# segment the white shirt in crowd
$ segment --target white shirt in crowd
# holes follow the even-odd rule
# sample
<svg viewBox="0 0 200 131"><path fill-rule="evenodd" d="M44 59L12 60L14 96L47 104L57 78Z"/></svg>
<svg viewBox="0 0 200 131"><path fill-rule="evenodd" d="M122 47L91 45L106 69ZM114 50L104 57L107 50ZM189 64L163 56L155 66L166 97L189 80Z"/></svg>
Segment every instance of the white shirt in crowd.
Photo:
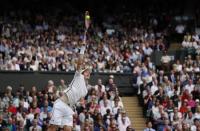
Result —
<svg viewBox="0 0 200 131"><path fill-rule="evenodd" d="M30 67L33 71L37 71L38 70L38 66L39 64L40 63L36 62L32 64L31 63Z"/></svg>
<svg viewBox="0 0 200 131"><path fill-rule="evenodd" d="M105 92L105 86L103 85L101 85L101 92ZM96 91L99 91L99 85L95 85L95 87L94 87Z"/></svg>
<svg viewBox="0 0 200 131"><path fill-rule="evenodd" d="M158 90L158 86L154 84L151 86L151 93L153 94Z"/></svg>
<svg viewBox="0 0 200 131"><path fill-rule="evenodd" d="M190 42L185 40L182 42L182 46L185 47L189 47L190 46Z"/></svg>
<svg viewBox="0 0 200 131"><path fill-rule="evenodd" d="M130 119L126 116L126 117L121 118L123 117L118 117L118 121L117 119L119 131L126 131L127 127L131 125ZM122 118L124 120L124 124L122 120Z"/></svg>
<svg viewBox="0 0 200 131"><path fill-rule="evenodd" d="M180 64L179 63L176 67L176 69L178 72L182 71L182 65Z"/></svg>
<svg viewBox="0 0 200 131"><path fill-rule="evenodd" d="M18 108L19 106L19 102L20 102L19 98L14 98L13 103L14 106Z"/></svg>
<svg viewBox="0 0 200 131"><path fill-rule="evenodd" d="M175 29L178 34L182 34L185 30L185 26L181 24L179 25L177 25Z"/></svg>
<svg viewBox="0 0 200 131"><path fill-rule="evenodd" d="M77 131L81 131L81 129L80 125L75 125L75 127L73 127L73 130Z"/></svg>
<svg viewBox="0 0 200 131"><path fill-rule="evenodd" d="M115 107L112 107L112 111L113 115L116 115L117 114L119 109L121 109L121 107L119 106Z"/></svg>
<svg viewBox="0 0 200 131"><path fill-rule="evenodd" d="M153 106L152 108L152 112L154 115L159 113L159 109L158 106Z"/></svg>
<svg viewBox="0 0 200 131"><path fill-rule="evenodd" d="M34 114L33 113L29 113L26 117L28 119L32 122L34 118Z"/></svg>
<svg viewBox="0 0 200 131"><path fill-rule="evenodd" d="M47 112L41 112L40 115L40 119L43 120L47 118Z"/></svg>
<svg viewBox="0 0 200 131"><path fill-rule="evenodd" d="M111 106L107 105L103 106L101 106L100 109L101 114L103 117L106 113L106 110L109 109L112 113L112 109Z"/></svg>
<svg viewBox="0 0 200 131"><path fill-rule="evenodd" d="M14 70L19 71L20 69L19 64L11 64L11 70Z"/></svg>
<svg viewBox="0 0 200 131"><path fill-rule="evenodd" d="M99 104L101 108L102 107L104 106L104 101L106 101L108 105L111 105L112 104L110 100L108 99L104 100L100 100Z"/></svg>
<svg viewBox="0 0 200 131"><path fill-rule="evenodd" d="M21 121L24 120L24 119L21 113L19 112L18 111L16 115L17 117L17 121Z"/></svg>
<svg viewBox="0 0 200 131"><path fill-rule="evenodd" d="M167 56L162 56L161 58L161 62L166 64L170 62L171 60L170 56L166 55Z"/></svg>
<svg viewBox="0 0 200 131"><path fill-rule="evenodd" d="M192 72L193 71L193 67L191 65L190 67L186 67L185 71L186 70L188 72Z"/></svg>
<svg viewBox="0 0 200 131"><path fill-rule="evenodd" d="M193 70L195 72L200 72L200 68L198 67L194 67Z"/></svg>
<svg viewBox="0 0 200 131"><path fill-rule="evenodd" d="M196 118L200 120L200 113L195 113L194 118Z"/></svg>
<svg viewBox="0 0 200 131"><path fill-rule="evenodd" d="M124 107L122 102L121 98L118 99L120 99L118 103L118 106L122 108ZM114 101L111 101L111 107L114 107L115 103L114 105Z"/></svg>
<svg viewBox="0 0 200 131"><path fill-rule="evenodd" d="M192 37L195 41L199 41L199 37L196 33L196 35L193 35Z"/></svg>
<svg viewBox="0 0 200 131"><path fill-rule="evenodd" d="M160 118L161 116L160 112L159 111L155 111L154 113L153 111L153 117L155 120Z"/></svg>
<svg viewBox="0 0 200 131"><path fill-rule="evenodd" d="M184 90L188 89L187 90L189 91L190 94L194 89L194 84L187 84L186 86L185 84Z"/></svg>
<svg viewBox="0 0 200 131"><path fill-rule="evenodd" d="M81 123L84 123L85 119L85 115L82 111L79 115L79 119Z"/></svg>
<svg viewBox="0 0 200 131"><path fill-rule="evenodd" d="M185 122L189 124L189 125L193 125L194 121L193 123L194 120L194 117L189 118L188 116L185 120Z"/></svg>
<svg viewBox="0 0 200 131"><path fill-rule="evenodd" d="M28 109L30 105L29 104L27 101L24 101L23 104L24 108Z"/></svg>
<svg viewBox="0 0 200 131"><path fill-rule="evenodd" d="M150 56L153 51L150 47L146 48L143 48L144 54Z"/></svg>
<svg viewBox="0 0 200 131"><path fill-rule="evenodd" d="M194 125L192 125L190 129L192 129L189 131L197 131L197 127Z"/></svg>

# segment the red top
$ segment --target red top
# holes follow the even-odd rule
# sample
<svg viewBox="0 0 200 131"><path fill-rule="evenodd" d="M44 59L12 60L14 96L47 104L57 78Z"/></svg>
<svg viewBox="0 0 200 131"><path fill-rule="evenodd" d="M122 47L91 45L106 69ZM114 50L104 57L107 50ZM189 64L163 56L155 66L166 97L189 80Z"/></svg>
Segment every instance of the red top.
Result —
<svg viewBox="0 0 200 131"><path fill-rule="evenodd" d="M17 112L17 108L13 106L9 106L8 108L8 112L10 112L14 114L18 113Z"/></svg>
<svg viewBox="0 0 200 131"><path fill-rule="evenodd" d="M181 106L180 109L180 111L182 114L187 112L188 110L189 109L185 106Z"/></svg>

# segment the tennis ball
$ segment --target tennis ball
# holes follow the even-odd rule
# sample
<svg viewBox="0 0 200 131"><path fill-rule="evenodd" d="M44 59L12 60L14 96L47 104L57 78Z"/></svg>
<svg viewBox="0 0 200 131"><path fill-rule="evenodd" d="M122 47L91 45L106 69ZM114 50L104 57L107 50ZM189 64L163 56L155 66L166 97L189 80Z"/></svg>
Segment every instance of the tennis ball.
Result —
<svg viewBox="0 0 200 131"><path fill-rule="evenodd" d="M88 15L86 15L86 19L90 19L90 16Z"/></svg>

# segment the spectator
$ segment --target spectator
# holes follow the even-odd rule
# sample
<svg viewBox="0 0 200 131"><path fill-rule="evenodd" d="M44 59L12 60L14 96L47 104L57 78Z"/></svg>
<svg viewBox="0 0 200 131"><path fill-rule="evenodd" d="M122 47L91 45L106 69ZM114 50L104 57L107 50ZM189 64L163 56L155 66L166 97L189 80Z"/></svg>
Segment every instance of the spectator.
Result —
<svg viewBox="0 0 200 131"><path fill-rule="evenodd" d="M45 110L47 110L47 112L51 112L52 111L52 107L48 105L50 104L49 103L47 99L46 101L45 99L44 104L41 108L40 111L43 112Z"/></svg>
<svg viewBox="0 0 200 131"><path fill-rule="evenodd" d="M169 65L171 60L170 56L168 56L166 51L165 51L163 56L161 57L161 61L164 67L164 69L162 70L169 71L169 69L170 65Z"/></svg>
<svg viewBox="0 0 200 131"><path fill-rule="evenodd" d="M124 111L123 110L120 116L119 115L117 122L118 120L118 124L119 130L126 130L128 126L132 125L131 124L130 120L129 119L126 115L126 112Z"/></svg>
<svg viewBox="0 0 200 131"><path fill-rule="evenodd" d="M10 103L8 107L8 112L14 114L18 113L17 112L17 108L14 106L12 101L10 101Z"/></svg>
<svg viewBox="0 0 200 131"><path fill-rule="evenodd" d="M34 119L32 123L32 126L28 129L31 131L42 131L41 127L38 125L38 120L36 119Z"/></svg>
<svg viewBox="0 0 200 131"><path fill-rule="evenodd" d="M178 24L180 25L177 25L175 29L178 34L183 34L185 30L185 26L182 24Z"/></svg>
<svg viewBox="0 0 200 131"><path fill-rule="evenodd" d="M40 112L39 106L38 108L37 106L37 102L33 102L32 104L32 108L30 108L30 112L32 112L34 114L39 114Z"/></svg>
<svg viewBox="0 0 200 131"><path fill-rule="evenodd" d="M102 106L100 106L100 110L103 117L106 113L108 109L110 112L112 110L110 104L109 106L108 101L104 101Z"/></svg>
<svg viewBox="0 0 200 131"><path fill-rule="evenodd" d="M152 128L152 124L151 121L147 121L149 122L146 122L146 127L148 127L143 130L145 131L156 131L156 130Z"/></svg>
<svg viewBox="0 0 200 131"><path fill-rule="evenodd" d="M10 131L17 131L16 126L13 121L15 121L11 118L9 118L8 121L7 127L9 130Z"/></svg>
<svg viewBox="0 0 200 131"><path fill-rule="evenodd" d="M185 131L189 131L190 129L189 130L189 125L185 122L183 122L182 125L182 130Z"/></svg>
<svg viewBox="0 0 200 131"><path fill-rule="evenodd" d="M56 90L54 84L54 83L51 79L50 81L49 79L47 87L47 92L50 94L54 94L52 93Z"/></svg>
<svg viewBox="0 0 200 131"><path fill-rule="evenodd" d="M119 109L122 109L124 107L120 106L119 102L121 101L117 98L115 98L114 103L114 105L112 107L112 111L113 115L116 115Z"/></svg>
<svg viewBox="0 0 200 131"><path fill-rule="evenodd" d="M106 126L104 122L103 121L102 115L100 114L98 114L94 124L94 131L105 130L106 130Z"/></svg>
<svg viewBox="0 0 200 131"><path fill-rule="evenodd" d="M200 106L197 106L195 115L194 116L195 118L200 119Z"/></svg>
<svg viewBox="0 0 200 131"><path fill-rule="evenodd" d="M73 124L72 130L75 131L81 131L81 127L79 126L75 120L74 119Z"/></svg>
<svg viewBox="0 0 200 131"><path fill-rule="evenodd" d="M0 129L3 130L6 126L6 121L4 120L2 115L0 115L0 125L1 123Z"/></svg>
<svg viewBox="0 0 200 131"><path fill-rule="evenodd" d="M94 87L97 92L98 96L101 97L103 96L103 93L105 93L105 87L102 83L102 80L100 79L99 78L97 83L99 84L95 85L95 87Z"/></svg>
<svg viewBox="0 0 200 131"><path fill-rule="evenodd" d="M3 113L3 109L5 108L5 104L0 97L0 113Z"/></svg>
<svg viewBox="0 0 200 131"><path fill-rule="evenodd" d="M67 85L66 85L64 80L62 78L60 81L60 84L57 89L57 94L58 96L62 96L62 94L63 96L62 91L67 88Z"/></svg>
<svg viewBox="0 0 200 131"><path fill-rule="evenodd" d="M111 120L110 119L110 124L108 124L108 131L117 130L117 126L115 121ZM111 119L113 119L112 116Z"/></svg>
<svg viewBox="0 0 200 131"><path fill-rule="evenodd" d="M194 86L191 79L190 81L189 79L189 83L188 84L184 86L184 90L188 90L190 94L194 89Z"/></svg>
<svg viewBox="0 0 200 131"><path fill-rule="evenodd" d="M196 131L198 127L200 124L199 120L195 118L194 121L194 125L191 126L191 131Z"/></svg>

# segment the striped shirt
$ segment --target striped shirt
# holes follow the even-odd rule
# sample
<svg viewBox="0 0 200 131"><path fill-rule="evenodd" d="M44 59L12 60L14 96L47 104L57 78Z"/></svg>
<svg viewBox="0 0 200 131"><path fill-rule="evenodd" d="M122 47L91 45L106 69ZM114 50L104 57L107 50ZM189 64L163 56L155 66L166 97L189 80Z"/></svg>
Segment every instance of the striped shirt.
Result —
<svg viewBox="0 0 200 131"><path fill-rule="evenodd" d="M66 93L68 100L68 104L73 105L75 105L80 99L81 98L86 96L88 92L86 85L85 79L83 75L79 72L77 70L72 81L69 86L70 87L66 89L68 90L63 91Z"/></svg>

